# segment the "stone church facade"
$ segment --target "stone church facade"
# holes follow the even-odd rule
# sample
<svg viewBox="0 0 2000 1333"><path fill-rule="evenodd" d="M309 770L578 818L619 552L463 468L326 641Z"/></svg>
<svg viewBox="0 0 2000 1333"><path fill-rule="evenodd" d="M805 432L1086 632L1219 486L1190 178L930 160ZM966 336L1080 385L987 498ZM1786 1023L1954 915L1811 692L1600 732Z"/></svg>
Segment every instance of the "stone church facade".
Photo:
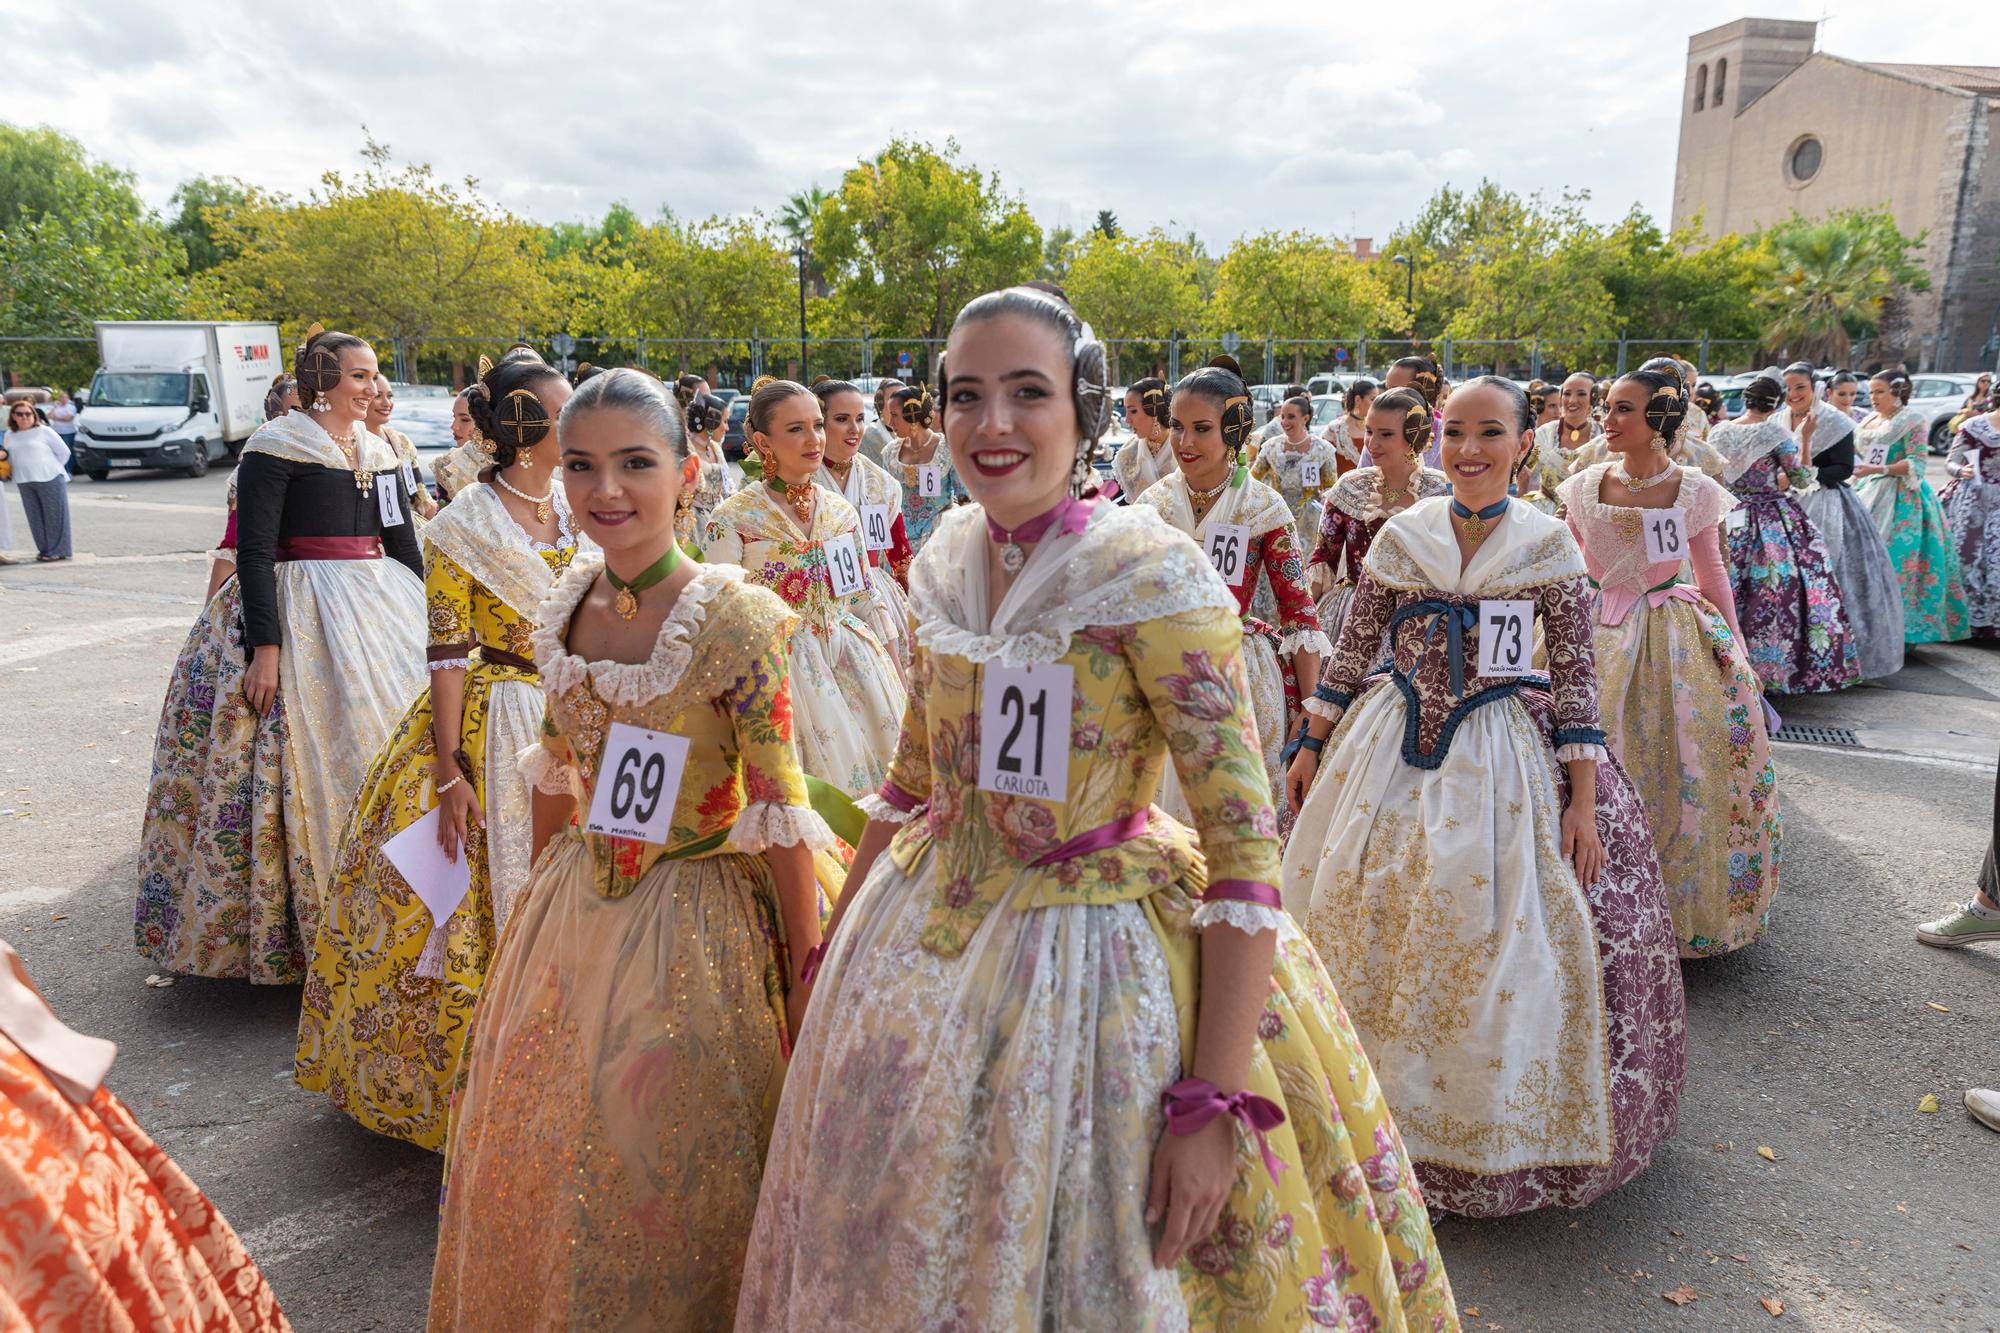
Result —
<svg viewBox="0 0 2000 1333"><path fill-rule="evenodd" d="M1933 286L1908 298L1905 347L1880 347L1870 363L1899 359L1916 368L1956 371L1992 366L2000 352L2000 153L2000 67L1865 62L1816 51L1816 23L1746 17L1689 38L1673 205L1676 227L1699 220L1710 235L1750 231L1799 213L1809 218L1848 208L1887 206L1905 234L1927 233L1923 259Z"/></svg>

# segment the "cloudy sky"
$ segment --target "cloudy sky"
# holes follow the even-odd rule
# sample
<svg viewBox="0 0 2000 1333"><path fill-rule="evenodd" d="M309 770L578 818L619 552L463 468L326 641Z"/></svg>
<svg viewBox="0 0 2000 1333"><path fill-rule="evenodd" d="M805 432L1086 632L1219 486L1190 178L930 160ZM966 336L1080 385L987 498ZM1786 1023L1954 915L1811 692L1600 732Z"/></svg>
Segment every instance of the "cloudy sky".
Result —
<svg viewBox="0 0 2000 1333"><path fill-rule="evenodd" d="M190 174L232 175L269 188L301 193L327 168L354 168L364 132L452 177L470 175L508 208L543 221L595 217L617 198L648 214L664 202L682 216L776 210L791 191L813 182L832 187L846 168L896 135L958 139L967 160L999 174L1045 224L1083 226L1107 206L1128 226L1193 227L1218 249L1243 231L1298 228L1381 238L1442 183L1473 184L1483 175L1520 191L1587 189L1605 220L1638 203L1663 216L1669 205L1688 34L1746 15L1819 19L1822 1L1555 4L1549 0L1356 7L1331 3L997 0L850 5L802 0L600 4L355 0L308 4L242 0L0 0L10 58L0 120L53 124L136 176L143 195L157 206ZM1918 6L1846 5L1823 26L1821 49L1868 60L2000 64L2000 30L1987 0L1938 0Z"/></svg>

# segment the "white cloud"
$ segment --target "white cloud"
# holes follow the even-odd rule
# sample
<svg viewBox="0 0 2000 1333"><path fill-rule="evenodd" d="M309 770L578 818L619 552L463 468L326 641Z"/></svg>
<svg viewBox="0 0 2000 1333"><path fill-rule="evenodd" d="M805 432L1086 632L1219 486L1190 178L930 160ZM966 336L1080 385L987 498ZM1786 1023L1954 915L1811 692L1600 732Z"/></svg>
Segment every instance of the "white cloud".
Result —
<svg viewBox="0 0 2000 1333"><path fill-rule="evenodd" d="M1206 6L1159 0L1096 4L940 0L884 10L797 0L580 6L505 0L277 6L256 1L0 0L10 48L33 76L11 80L0 117L58 126L135 175L155 205L193 173L229 175L300 194L327 168L356 168L363 130L448 177L474 176L506 207L546 220L595 216L619 198L648 215L665 203L681 216L775 210L806 183L834 186L845 168L899 134L960 141L966 156L1025 198L1045 224L1084 225L1106 206L1129 227L1194 227L1218 250L1240 232L1297 227L1384 237L1439 185L1489 178L1520 192L1589 189L1596 216L1615 219L1635 202L1662 215L1670 202L1686 36L1743 15L1742 0L1701 0L1679 7L1521 0L1499 15L1486 0L1442 0L1414 13L1268 0ZM2000 36L1979 0L1945 0L1920 14L1862 10L1827 25L1826 49L1866 59L2000 64ZM1759 0L1762 15L1818 18L1820 0Z"/></svg>

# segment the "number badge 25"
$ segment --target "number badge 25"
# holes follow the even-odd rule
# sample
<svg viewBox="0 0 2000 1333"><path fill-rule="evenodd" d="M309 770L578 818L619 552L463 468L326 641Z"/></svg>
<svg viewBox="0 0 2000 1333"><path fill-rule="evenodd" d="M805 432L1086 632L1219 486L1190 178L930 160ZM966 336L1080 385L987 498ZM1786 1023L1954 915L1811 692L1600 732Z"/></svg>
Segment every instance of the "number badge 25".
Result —
<svg viewBox="0 0 2000 1333"><path fill-rule="evenodd" d="M1060 663L1020 668L989 666L984 673L980 710L980 767L978 785L982 790L1055 802L1066 801L1075 669Z"/></svg>
<svg viewBox="0 0 2000 1333"><path fill-rule="evenodd" d="M614 722L609 729L585 826L586 831L664 845L669 841L675 804L690 746L685 737Z"/></svg>

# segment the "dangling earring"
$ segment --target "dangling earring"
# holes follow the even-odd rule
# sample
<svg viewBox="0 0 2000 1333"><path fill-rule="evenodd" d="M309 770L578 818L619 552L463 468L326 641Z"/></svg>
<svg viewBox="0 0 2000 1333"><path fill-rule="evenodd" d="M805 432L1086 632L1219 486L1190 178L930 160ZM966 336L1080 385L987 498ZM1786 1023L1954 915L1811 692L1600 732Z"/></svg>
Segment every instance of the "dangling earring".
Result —
<svg viewBox="0 0 2000 1333"><path fill-rule="evenodd" d="M329 411L331 407L331 403L322 391L316 391L311 406L311 411L323 413Z"/></svg>
<svg viewBox="0 0 2000 1333"><path fill-rule="evenodd" d="M1668 444L1664 437L1656 431L1651 442L1651 446L1655 451L1664 452L1668 448Z"/></svg>

